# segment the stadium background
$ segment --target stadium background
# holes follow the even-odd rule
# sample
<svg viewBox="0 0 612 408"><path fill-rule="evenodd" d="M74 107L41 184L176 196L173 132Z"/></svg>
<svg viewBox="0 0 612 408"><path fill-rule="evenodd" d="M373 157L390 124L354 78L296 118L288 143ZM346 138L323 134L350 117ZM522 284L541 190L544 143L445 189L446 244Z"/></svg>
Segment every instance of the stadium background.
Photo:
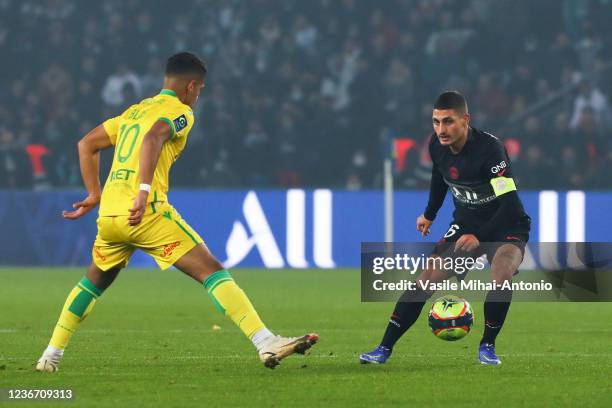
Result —
<svg viewBox="0 0 612 408"><path fill-rule="evenodd" d="M535 222L532 237L544 241L606 240L611 226L602 212L612 198L590 190L607 190L612 154L609 97L611 93L612 33L607 18L612 8L609 1L430 1L396 0L377 2L347 0L287 1L230 1L154 2L145 9L139 1L78 2L71 0L27 1L0 0L0 47L4 85L0 89L0 218L5 229L15 232L0 237L1 265L87 265L95 229L94 214L76 223L65 223L58 215L83 193L75 144L89 129L137 100L159 92L165 57L186 48L206 58L210 71L205 91L196 109L196 123L187 148L171 173L171 201L203 235L215 253L231 265L280 267L357 266L359 241L383 241L382 163L396 140L395 167L395 239L407 241L419 239L412 225L425 203L431 164L427 153L432 99L442 90L458 89L467 96L475 125L504 139L527 207ZM446 228L448 201L431 237L436 239ZM151 259L137 254L132 266L153 266ZM112 154L104 152L101 178L105 179ZM354 219L376 220L356 226ZM554 197L542 190L558 190Z"/></svg>
<svg viewBox="0 0 612 408"><path fill-rule="evenodd" d="M467 95L475 126L492 132L507 142L524 204L534 220L532 241L609 241L611 197L608 174L612 159L610 115L612 44L612 0L382 0L230 0L156 1L0 0L0 387L75 390L74 406L99 407L140 406L293 406L455 406L609 406L612 359L610 348L612 310L609 303L514 303L497 348L505 364L493 370L478 365L475 352L483 330L482 305L473 301L476 317L472 333L460 342L439 342L429 332L425 313L398 346L390 363L379 367L358 366L358 355L378 342L392 304L360 302L359 242L383 240L382 163L394 138L402 148L395 164L395 239L415 242L414 220L425 205L431 165L424 148L431 129L431 102L441 90L458 89ZM218 313L201 288L175 271L160 272L144 254L136 255L75 336L56 375L46 376L33 371L68 291L82 277L95 233L95 214L67 223L59 214L84 195L78 168L76 141L92 127L140 98L159 92L165 57L187 48L208 60L209 80L195 112L197 121L184 154L171 171L171 201L222 261L234 266L232 273L272 330L285 336L315 330L322 340L306 358L290 358L278 370L265 372L252 348L231 322ZM445 203L430 239L435 239L447 228L451 207ZM109 167L110 153L103 154L102 179Z"/></svg>
<svg viewBox="0 0 612 408"><path fill-rule="evenodd" d="M378 2L349 0L281 1L276 0L163 2L143 3L135 0L94 2L67 0L24 1L0 0L0 52L3 57L0 96L0 187L35 190L81 186L75 143L88 130L136 100L159 92L165 58L174 52L189 48L207 60L210 70L207 87L195 111L197 121L185 153L173 171L173 186L200 188L249 188L322 187L354 190L380 188L384 141L389 137L412 138L416 143L397 182L400 188L427 188L429 162L423 151L430 129L431 102L441 90L458 89L468 97L475 125L505 139L523 189L606 189L606 170L612 165L609 101L611 94L612 30L609 23L612 4L604 0L577 0L501 1L393 0Z"/></svg>

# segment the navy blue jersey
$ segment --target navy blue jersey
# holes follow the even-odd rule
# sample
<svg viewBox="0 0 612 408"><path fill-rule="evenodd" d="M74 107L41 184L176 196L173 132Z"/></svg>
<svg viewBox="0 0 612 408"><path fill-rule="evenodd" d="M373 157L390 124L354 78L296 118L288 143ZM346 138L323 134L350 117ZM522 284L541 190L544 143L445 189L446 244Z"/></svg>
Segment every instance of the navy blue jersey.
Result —
<svg viewBox="0 0 612 408"><path fill-rule="evenodd" d="M503 144L498 138L488 133L469 127L467 142L459 153L455 154L451 152L450 147L441 145L436 135L432 135L429 147L430 155L433 163L430 198L425 214L426 218L433 220L444 199L447 190L451 190L455 207L454 218L466 220L474 224L483 224L490 220L498 211L502 202L501 198L515 197L512 204L513 209L509 219L504 219L503 223L524 222L530 221L517 194L509 159Z"/></svg>

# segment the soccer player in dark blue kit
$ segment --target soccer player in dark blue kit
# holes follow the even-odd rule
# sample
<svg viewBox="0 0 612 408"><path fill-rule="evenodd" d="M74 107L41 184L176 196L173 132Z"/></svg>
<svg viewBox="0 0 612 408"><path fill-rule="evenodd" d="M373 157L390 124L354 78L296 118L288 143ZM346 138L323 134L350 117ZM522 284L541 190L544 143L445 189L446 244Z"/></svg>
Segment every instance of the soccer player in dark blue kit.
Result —
<svg viewBox="0 0 612 408"><path fill-rule="evenodd" d="M523 259L525 245L529 238L530 218L525 212L516 190L508 157L502 142L491 134L472 128L465 98L459 92L449 91L441 94L434 103L432 119L435 134L431 139L429 149L433 164L429 200L425 212L417 218L416 227L423 236L427 236L449 188L452 192L455 209L450 227L444 236L435 247L432 257L460 251L476 255L486 254L491 266L492 278L498 286L487 293L484 307L485 329L479 348L479 359L482 364L497 365L502 363L495 353L495 341L505 321L512 297L512 290L501 287L503 283L511 281ZM417 285L417 290L408 290L400 298L395 307L380 345L372 351L360 355L360 362L382 364L389 358L396 342L416 321L427 300L434 293L420 289ZM423 270L418 279L422 281L440 282L456 275L452 272L432 268Z"/></svg>

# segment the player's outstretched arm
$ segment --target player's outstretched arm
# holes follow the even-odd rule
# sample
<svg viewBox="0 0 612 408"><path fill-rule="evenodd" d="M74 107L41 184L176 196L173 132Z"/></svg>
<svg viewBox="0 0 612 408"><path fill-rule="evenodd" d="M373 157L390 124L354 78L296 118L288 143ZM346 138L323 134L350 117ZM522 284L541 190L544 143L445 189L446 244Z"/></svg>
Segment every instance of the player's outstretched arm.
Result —
<svg viewBox="0 0 612 408"><path fill-rule="evenodd" d="M139 224L143 218L151 185L153 180L155 169L164 143L169 140L172 134L172 130L166 121L158 120L145 135L141 146L139 167L140 177L140 190L132 208L128 220L129 225L133 226Z"/></svg>
<svg viewBox="0 0 612 408"><path fill-rule="evenodd" d="M63 211L62 214L64 218L72 220L77 219L86 214L98 205L101 195L101 189L99 176L100 151L113 145L103 125L98 125L83 137L78 143L78 148L80 167L82 177L88 196L83 200L73 204L74 211Z"/></svg>

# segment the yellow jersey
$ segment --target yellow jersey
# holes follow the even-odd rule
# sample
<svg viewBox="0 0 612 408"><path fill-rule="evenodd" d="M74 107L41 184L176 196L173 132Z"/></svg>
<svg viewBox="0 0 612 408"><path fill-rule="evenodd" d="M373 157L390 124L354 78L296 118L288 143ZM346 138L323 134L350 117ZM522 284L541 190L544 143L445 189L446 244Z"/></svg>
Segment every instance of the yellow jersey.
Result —
<svg viewBox="0 0 612 408"><path fill-rule="evenodd" d="M188 135L194 123L194 117L192 109L187 105L181 102L173 91L164 89L158 95L143 100L139 103L131 106L120 115L104 122L103 126L115 148L111 170L103 189L99 212L99 216L109 216L128 215L139 190L140 183L139 164L141 147L144 136L157 120L163 120L171 127L171 138L163 144L160 156L155 170L150 192L147 203L167 202L167 194L169 186L169 172L171 167L185 147Z"/></svg>

